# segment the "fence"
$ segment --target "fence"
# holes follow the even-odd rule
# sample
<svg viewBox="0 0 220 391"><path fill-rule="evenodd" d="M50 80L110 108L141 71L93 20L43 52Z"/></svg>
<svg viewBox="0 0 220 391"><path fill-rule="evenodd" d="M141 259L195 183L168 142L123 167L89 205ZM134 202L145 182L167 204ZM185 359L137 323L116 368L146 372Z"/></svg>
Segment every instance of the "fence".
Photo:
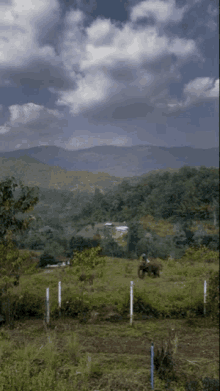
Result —
<svg viewBox="0 0 220 391"><path fill-rule="evenodd" d="M133 312L134 292L134 285L135 285L133 281L131 281L130 284L130 324L132 327L133 321ZM50 315L49 294L49 288L50 287L46 288L45 313L45 320L48 325L50 321ZM7 323L13 323L12 320L13 315L10 306L9 297L7 303L4 304L4 311L6 308L5 314L6 312L6 319L5 319ZM61 318L61 281L59 281L58 284L58 305L59 315ZM203 309L204 317L206 314L206 307L207 287L207 283L205 279L204 284L204 311ZM0 317L0 321L4 320L1 314Z"/></svg>
<svg viewBox="0 0 220 391"><path fill-rule="evenodd" d="M45 324L49 326L50 320L50 310L49 297L50 299L49 292L49 288L50 287L46 288L45 313ZM153 341L151 345L150 355L151 367L150 365L151 381L151 389L154 389L154 346ZM130 324L132 327L133 323L133 313L134 291L134 282L130 280ZM59 315L61 318L61 281L59 281L58 284L58 301ZM6 311L7 316L6 317L6 322L11 324L11 315L9 297L6 306L8 307L8 311ZM207 283L205 279L204 284L204 315L206 315L206 303L207 287ZM48 336L50 343L50 337Z"/></svg>

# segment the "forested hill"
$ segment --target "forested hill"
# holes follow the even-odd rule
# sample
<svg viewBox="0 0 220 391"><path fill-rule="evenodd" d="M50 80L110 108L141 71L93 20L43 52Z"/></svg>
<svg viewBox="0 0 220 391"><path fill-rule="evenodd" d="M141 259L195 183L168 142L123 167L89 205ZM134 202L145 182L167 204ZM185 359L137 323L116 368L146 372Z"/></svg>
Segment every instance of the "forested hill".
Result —
<svg viewBox="0 0 220 391"><path fill-rule="evenodd" d="M127 221L134 219L138 219L145 215L151 215L158 219L167 219L173 222L182 220L183 221L201 220L218 219L219 211L219 169L215 168L208 168L203 166L198 168L184 166L177 172L152 173L146 177L140 178L139 182L135 184L124 181L115 188L102 194L97 189L94 195L88 203L83 207L81 211L76 217L77 220L104 221L104 220Z"/></svg>
<svg viewBox="0 0 220 391"><path fill-rule="evenodd" d="M40 249L41 251L49 247L50 253L63 254L68 248L72 240L84 227L88 237L91 226L94 235L98 233L98 226L109 220L120 223L126 222L129 227L130 236L132 224L141 225L144 231L137 234L133 241L135 245L151 232L157 234L154 255L160 257L169 255L171 251L180 257L173 248L174 244L165 243L169 236L175 235L177 225L183 227L186 222L192 223L191 232L197 232L195 242L212 239L215 249L219 248L218 234L219 218L219 169L203 167L196 168L185 166L177 171L153 172L134 181L130 179L125 180L120 184L102 192L97 188L94 194L90 192L76 192L47 189L40 188L39 201L30 213L35 217L27 231L21 235L17 235L17 242L21 248ZM104 244L107 254L112 254L115 244L114 240ZM117 248L113 256L123 256L121 249ZM178 237L184 234L180 229ZM213 236L206 238L206 234ZM140 251L145 252L141 247ZM45 230L49 232L45 235Z"/></svg>

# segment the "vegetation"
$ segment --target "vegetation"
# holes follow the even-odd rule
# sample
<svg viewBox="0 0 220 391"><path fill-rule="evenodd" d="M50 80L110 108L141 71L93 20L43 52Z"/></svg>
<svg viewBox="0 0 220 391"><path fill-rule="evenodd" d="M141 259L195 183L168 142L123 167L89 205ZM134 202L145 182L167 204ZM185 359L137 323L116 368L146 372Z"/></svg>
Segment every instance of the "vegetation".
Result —
<svg viewBox="0 0 220 391"><path fill-rule="evenodd" d="M13 232L24 231L30 223L30 219L21 218L17 217L18 212L23 216L24 213L31 210L38 200L37 189L25 187L20 180L18 183L14 178L9 178L0 183L0 287L1 291L7 291L8 287L13 283L15 284L15 279L13 274L18 275L20 267L25 259L25 256L21 257L12 237ZM18 186L20 191L15 191Z"/></svg>
<svg viewBox="0 0 220 391"><path fill-rule="evenodd" d="M13 328L23 337L14 338L9 328L4 326L0 335L1 341L0 382L4 390L11 389L32 389L42 388L67 390L71 387L80 390L100 389L107 390L121 389L142 390L150 389L150 359L149 354L151 341L155 342L155 389L165 389L170 386L175 391L190 390L193 380L199 389L206 385L206 390L211 391L213 384L217 386L218 370L218 332L219 280L218 253L203 247L199 249L188 249L181 260L159 260L164 267L160 279L152 279L146 276L145 280L138 280L137 275L137 263L130 260L98 256L100 248L86 250L75 254L72 260L72 266L66 267L64 272L55 269L49 274L35 270L31 275L22 274L19 286L12 287L5 298L10 297L11 303L11 317L14 316ZM50 303L51 321L50 328L44 330L43 323L45 307L44 300L45 286L50 286ZM132 329L129 325L129 286L132 279L134 283L134 324ZM205 278L208 282L207 317L203 318L203 284ZM62 298L61 319L58 319L59 314L57 306L57 284L62 280ZM208 305L215 300L216 306ZM89 279L94 272L93 280ZM87 278L82 278L83 272ZM80 329L77 322L81 323Z"/></svg>
<svg viewBox="0 0 220 391"><path fill-rule="evenodd" d="M26 187L20 182L18 192L14 191L18 182L13 178L0 182L0 217L1 221L0 268L0 313L6 322L0 332L0 391L51 389L104 390L150 390L150 367L146 360L151 341L155 341L155 390L170 389L182 391L195 389L209 391L218 387L218 346L217 341L219 317L219 257L218 218L219 182L217 169L183 167L179 171L152 174L132 182L124 181L116 188L105 193L98 190L93 194L84 193L56 192L40 189L38 203L38 190ZM143 281L137 277L138 258L143 251L163 267L159 279L146 276ZM126 222L129 228L128 234L116 240L114 233L103 229L103 222L108 220ZM71 266L51 270L47 273L36 266L59 260L71 257ZM129 281L134 281L134 324L132 328L128 326L130 303ZM50 328L43 326L45 311L45 289L50 286ZM57 299L58 280L62 282L62 306L60 320ZM207 300L205 318L203 296L204 279L207 281ZM170 330L178 331L164 346L163 340L167 338L167 324ZM21 328L18 340L12 332L15 327ZM13 273L20 275L19 285L15 284ZM34 219L30 220L28 213L35 206L31 212ZM84 226L86 235L79 234ZM23 343L20 338L27 336ZM81 329L77 328L80 321Z"/></svg>

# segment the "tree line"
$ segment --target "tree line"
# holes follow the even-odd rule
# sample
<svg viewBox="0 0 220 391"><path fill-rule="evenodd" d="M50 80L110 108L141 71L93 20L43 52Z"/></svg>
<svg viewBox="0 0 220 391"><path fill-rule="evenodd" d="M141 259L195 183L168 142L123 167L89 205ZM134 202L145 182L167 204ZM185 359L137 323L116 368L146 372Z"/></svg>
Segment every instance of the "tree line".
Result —
<svg viewBox="0 0 220 391"><path fill-rule="evenodd" d="M219 220L219 169L215 168L208 168L203 166L198 168L184 166L178 172L172 173L168 172L162 173L153 173L149 176L141 179L136 185L132 185L128 180L121 183L114 189L103 194L97 188L94 195L90 200L75 217L75 220L102 221L109 219L113 221L132 221L134 218L139 219L145 215L151 215L157 219L164 219L174 223L181 222L184 224L189 224L194 220L208 220L212 219L214 224L217 225Z"/></svg>
<svg viewBox="0 0 220 391"><path fill-rule="evenodd" d="M181 255L185 247L192 245L206 245L213 249L219 250L219 238L215 235L207 235L202 229L194 234L191 230L191 226L194 220L211 221L216 227L219 223L219 169L203 167L196 168L184 166L177 172L153 173L145 177L141 177L135 184L128 180L124 181L115 188L102 193L97 189L94 194L63 192L45 191L36 187L32 188L26 186L12 178L7 178L0 183L0 242L4 243L8 231L12 232L14 243L20 248L40 249L47 253L53 253L57 255L70 254L85 247L90 248L101 244L104 254L111 256L128 257L138 256L142 252L148 251L150 256L165 258L172 254L177 257ZM108 220L126 222L129 227L127 239L127 245L124 249L118 245L111 236L106 234L104 238L97 237L89 239L80 238L76 235L80 228L89 224L93 226L97 222L104 222ZM163 219L174 223L176 233L172 237L168 235L163 239L149 228L147 230L150 235L146 239L146 232L139 222L140 218L146 215L150 215L157 219ZM75 231L70 240L66 239L66 227L70 222L74 225ZM50 202L46 209L50 210L49 221L43 209L44 204ZM26 217L31 210L33 215ZM58 208L62 208L61 215Z"/></svg>

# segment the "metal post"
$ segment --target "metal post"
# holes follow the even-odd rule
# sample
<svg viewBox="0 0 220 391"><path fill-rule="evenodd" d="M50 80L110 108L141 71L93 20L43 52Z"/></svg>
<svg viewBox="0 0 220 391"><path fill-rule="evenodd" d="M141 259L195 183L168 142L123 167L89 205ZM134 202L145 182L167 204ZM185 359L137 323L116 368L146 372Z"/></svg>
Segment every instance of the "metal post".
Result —
<svg viewBox="0 0 220 391"><path fill-rule="evenodd" d="M206 280L204 282L204 317L206 314L206 293L207 289Z"/></svg>
<svg viewBox="0 0 220 391"><path fill-rule="evenodd" d="M132 325L133 319L133 281L131 281L130 284L130 325Z"/></svg>
<svg viewBox="0 0 220 391"><path fill-rule="evenodd" d="M49 324L50 319L49 304L49 288L46 288L46 322L48 326Z"/></svg>
<svg viewBox="0 0 220 391"><path fill-rule="evenodd" d="M58 284L58 299L59 313L59 317L61 317L61 281L59 281Z"/></svg>
<svg viewBox="0 0 220 391"><path fill-rule="evenodd" d="M154 345L152 341L151 346L151 389L154 389Z"/></svg>

